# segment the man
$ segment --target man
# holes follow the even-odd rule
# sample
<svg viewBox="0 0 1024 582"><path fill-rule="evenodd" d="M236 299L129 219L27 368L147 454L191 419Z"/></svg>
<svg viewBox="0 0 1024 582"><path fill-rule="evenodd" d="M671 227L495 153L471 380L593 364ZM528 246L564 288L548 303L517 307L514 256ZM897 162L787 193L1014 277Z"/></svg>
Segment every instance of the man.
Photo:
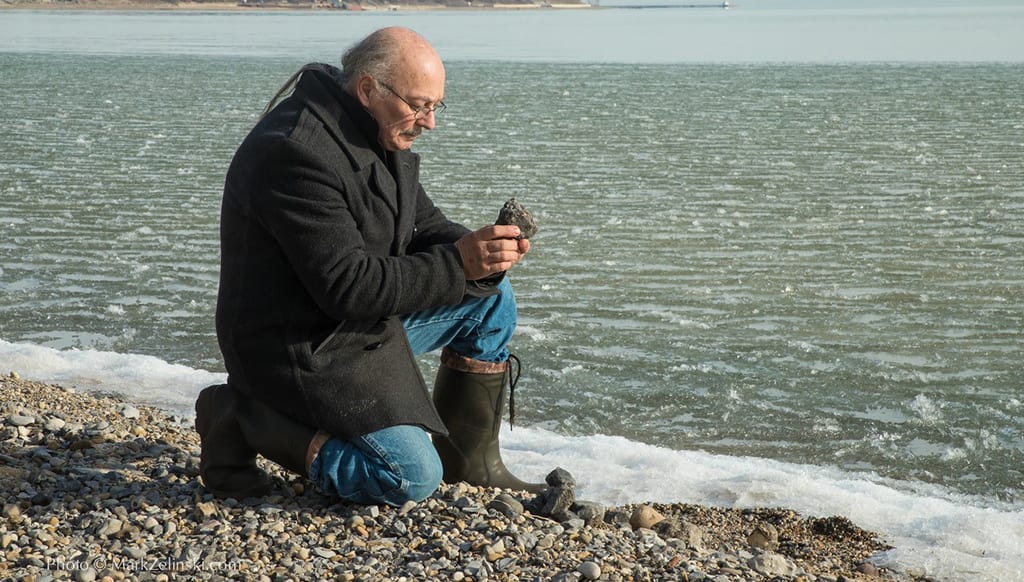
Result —
<svg viewBox="0 0 1024 582"><path fill-rule="evenodd" d="M516 226L489 226L472 232L448 220L426 195L418 180L418 156L408 151L422 131L435 128L436 115L444 110L445 71L439 56L426 40L407 28L383 28L345 52L341 70L325 64L307 65L286 83L236 153L226 178L221 221L222 262L216 321L218 337L228 373L228 384L203 389L196 402L196 426L202 440L201 473L205 486L217 495L240 498L268 492L269 478L254 462L257 453L312 480L323 490L355 503L396 505L428 497L444 480L537 491L542 485L525 483L508 472L498 451L498 431L511 363L506 346L515 328L516 302L504 274L531 249ZM431 398L413 355L441 348L441 361Z"/></svg>

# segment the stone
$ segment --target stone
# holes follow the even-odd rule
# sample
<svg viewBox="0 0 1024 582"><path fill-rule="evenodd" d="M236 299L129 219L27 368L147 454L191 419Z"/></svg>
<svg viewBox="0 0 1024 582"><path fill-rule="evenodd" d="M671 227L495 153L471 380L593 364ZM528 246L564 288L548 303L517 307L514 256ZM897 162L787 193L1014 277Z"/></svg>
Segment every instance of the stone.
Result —
<svg viewBox="0 0 1024 582"><path fill-rule="evenodd" d="M560 467L558 467L550 472L546 477L545 480L548 485L552 487L565 486L565 487L574 488L576 487L576 481L570 472Z"/></svg>
<svg viewBox="0 0 1024 582"><path fill-rule="evenodd" d="M747 561L747 566L759 573L767 577L788 576L793 576L798 573L798 568L784 556L775 552L765 551Z"/></svg>
<svg viewBox="0 0 1024 582"><path fill-rule="evenodd" d="M337 554L333 550L326 548L318 547L313 550L314 554L322 558L328 559L333 557Z"/></svg>
<svg viewBox="0 0 1024 582"><path fill-rule="evenodd" d="M486 558L488 562L495 562L504 557L506 552L506 547L503 540L500 539L495 542L485 547L484 552Z"/></svg>
<svg viewBox="0 0 1024 582"><path fill-rule="evenodd" d="M604 518L604 522L614 527L623 528L630 527L630 514L627 512L620 509L614 509L605 512Z"/></svg>
<svg viewBox="0 0 1024 582"><path fill-rule="evenodd" d="M7 423L13 426L18 427L28 426L35 423L36 420L34 416L19 414L12 414L7 417Z"/></svg>
<svg viewBox="0 0 1024 582"><path fill-rule="evenodd" d="M217 511L216 505L212 502L200 502L195 504L194 514L196 519L202 521L210 518L216 515Z"/></svg>
<svg viewBox="0 0 1024 582"><path fill-rule="evenodd" d="M524 509L524 505L511 496L503 493L498 495L487 504L487 509L494 510L512 519L523 513Z"/></svg>
<svg viewBox="0 0 1024 582"><path fill-rule="evenodd" d="M655 524L665 519L663 515L653 508L647 505L641 505L634 510L630 518L629 523L633 530L642 529L652 529Z"/></svg>
<svg viewBox="0 0 1024 582"><path fill-rule="evenodd" d="M21 512L20 508L17 504L9 503L3 506L3 516L12 522L16 523L20 521L21 517Z"/></svg>
<svg viewBox="0 0 1024 582"><path fill-rule="evenodd" d="M560 486L548 489L544 494L544 504L541 510L541 514L547 516L551 516L557 513L568 511L575 501L575 494L572 488Z"/></svg>
<svg viewBox="0 0 1024 582"><path fill-rule="evenodd" d="M771 524L766 523L756 526L747 539L747 543L754 548L773 551L779 548L779 538L777 529Z"/></svg>
<svg viewBox="0 0 1024 582"><path fill-rule="evenodd" d="M528 210L513 197L507 201L501 209L495 224L504 225L515 225L520 227L520 239L528 239L535 235L538 229L536 222Z"/></svg>
<svg viewBox="0 0 1024 582"><path fill-rule="evenodd" d="M594 526L603 522L605 517L605 507L601 504L589 501L576 501L571 508L573 512L589 526Z"/></svg>
<svg viewBox="0 0 1024 582"><path fill-rule="evenodd" d="M865 561L861 563L857 566L857 571L866 575L875 577L880 575L880 571L877 566L870 562Z"/></svg>
<svg viewBox="0 0 1024 582"><path fill-rule="evenodd" d="M674 519L664 519L653 525L652 529L665 539L678 539L684 542L686 547L694 549L701 549L703 542L703 530L699 527L691 523Z"/></svg>
<svg viewBox="0 0 1024 582"><path fill-rule="evenodd" d="M82 438L74 441L68 446L71 451L79 451L93 448L94 444L91 439Z"/></svg>
<svg viewBox="0 0 1024 582"><path fill-rule="evenodd" d="M63 419L56 417L52 417L47 419L44 425L45 430L52 432L57 432L64 428L67 423Z"/></svg>
<svg viewBox="0 0 1024 582"><path fill-rule="evenodd" d="M586 580L598 580L601 576L602 571L599 565L592 561L584 561L578 566L577 570Z"/></svg>
<svg viewBox="0 0 1024 582"><path fill-rule="evenodd" d="M113 536L121 532L124 524L121 520L115 518L107 519L102 526L96 530L96 534L102 537L108 537Z"/></svg>

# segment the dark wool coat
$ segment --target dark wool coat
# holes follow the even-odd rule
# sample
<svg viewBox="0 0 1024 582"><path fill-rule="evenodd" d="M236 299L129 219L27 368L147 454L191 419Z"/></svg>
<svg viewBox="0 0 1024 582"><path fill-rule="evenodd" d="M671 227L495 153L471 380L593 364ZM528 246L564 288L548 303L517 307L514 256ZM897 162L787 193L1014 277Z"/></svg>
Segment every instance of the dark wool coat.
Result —
<svg viewBox="0 0 1024 582"><path fill-rule="evenodd" d="M377 139L377 125L357 100L342 90L339 70L327 65L307 66L291 95L260 120L238 149L226 177L221 220L222 265L216 319L218 338L232 387L261 400L301 422L346 438L400 424L414 424L439 433L446 432L433 406L398 316L433 306L459 303L468 291L459 254L453 243L469 230L448 220L426 195L419 182L419 156L410 152L384 152Z"/></svg>

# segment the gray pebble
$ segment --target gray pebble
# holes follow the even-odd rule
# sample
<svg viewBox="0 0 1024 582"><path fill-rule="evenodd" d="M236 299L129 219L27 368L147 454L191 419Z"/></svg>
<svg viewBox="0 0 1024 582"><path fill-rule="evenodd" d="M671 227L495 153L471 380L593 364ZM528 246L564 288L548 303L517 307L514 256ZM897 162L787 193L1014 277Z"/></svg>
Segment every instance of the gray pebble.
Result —
<svg viewBox="0 0 1024 582"><path fill-rule="evenodd" d="M600 578L601 574L601 569L599 565L592 561L585 561L578 566L577 571L583 575L588 580L596 580Z"/></svg>
<svg viewBox="0 0 1024 582"><path fill-rule="evenodd" d="M7 423L16 427L24 427L35 423L36 419L32 416L20 414L12 414L7 417Z"/></svg>

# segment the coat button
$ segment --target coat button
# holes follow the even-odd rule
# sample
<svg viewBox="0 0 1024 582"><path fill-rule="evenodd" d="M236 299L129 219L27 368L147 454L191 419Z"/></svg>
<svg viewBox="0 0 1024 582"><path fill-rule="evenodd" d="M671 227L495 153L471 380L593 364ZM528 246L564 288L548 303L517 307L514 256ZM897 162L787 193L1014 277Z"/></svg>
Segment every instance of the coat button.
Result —
<svg viewBox="0 0 1024 582"><path fill-rule="evenodd" d="M369 351L375 350L379 348L383 345L383 341L376 341L364 347L364 350Z"/></svg>

